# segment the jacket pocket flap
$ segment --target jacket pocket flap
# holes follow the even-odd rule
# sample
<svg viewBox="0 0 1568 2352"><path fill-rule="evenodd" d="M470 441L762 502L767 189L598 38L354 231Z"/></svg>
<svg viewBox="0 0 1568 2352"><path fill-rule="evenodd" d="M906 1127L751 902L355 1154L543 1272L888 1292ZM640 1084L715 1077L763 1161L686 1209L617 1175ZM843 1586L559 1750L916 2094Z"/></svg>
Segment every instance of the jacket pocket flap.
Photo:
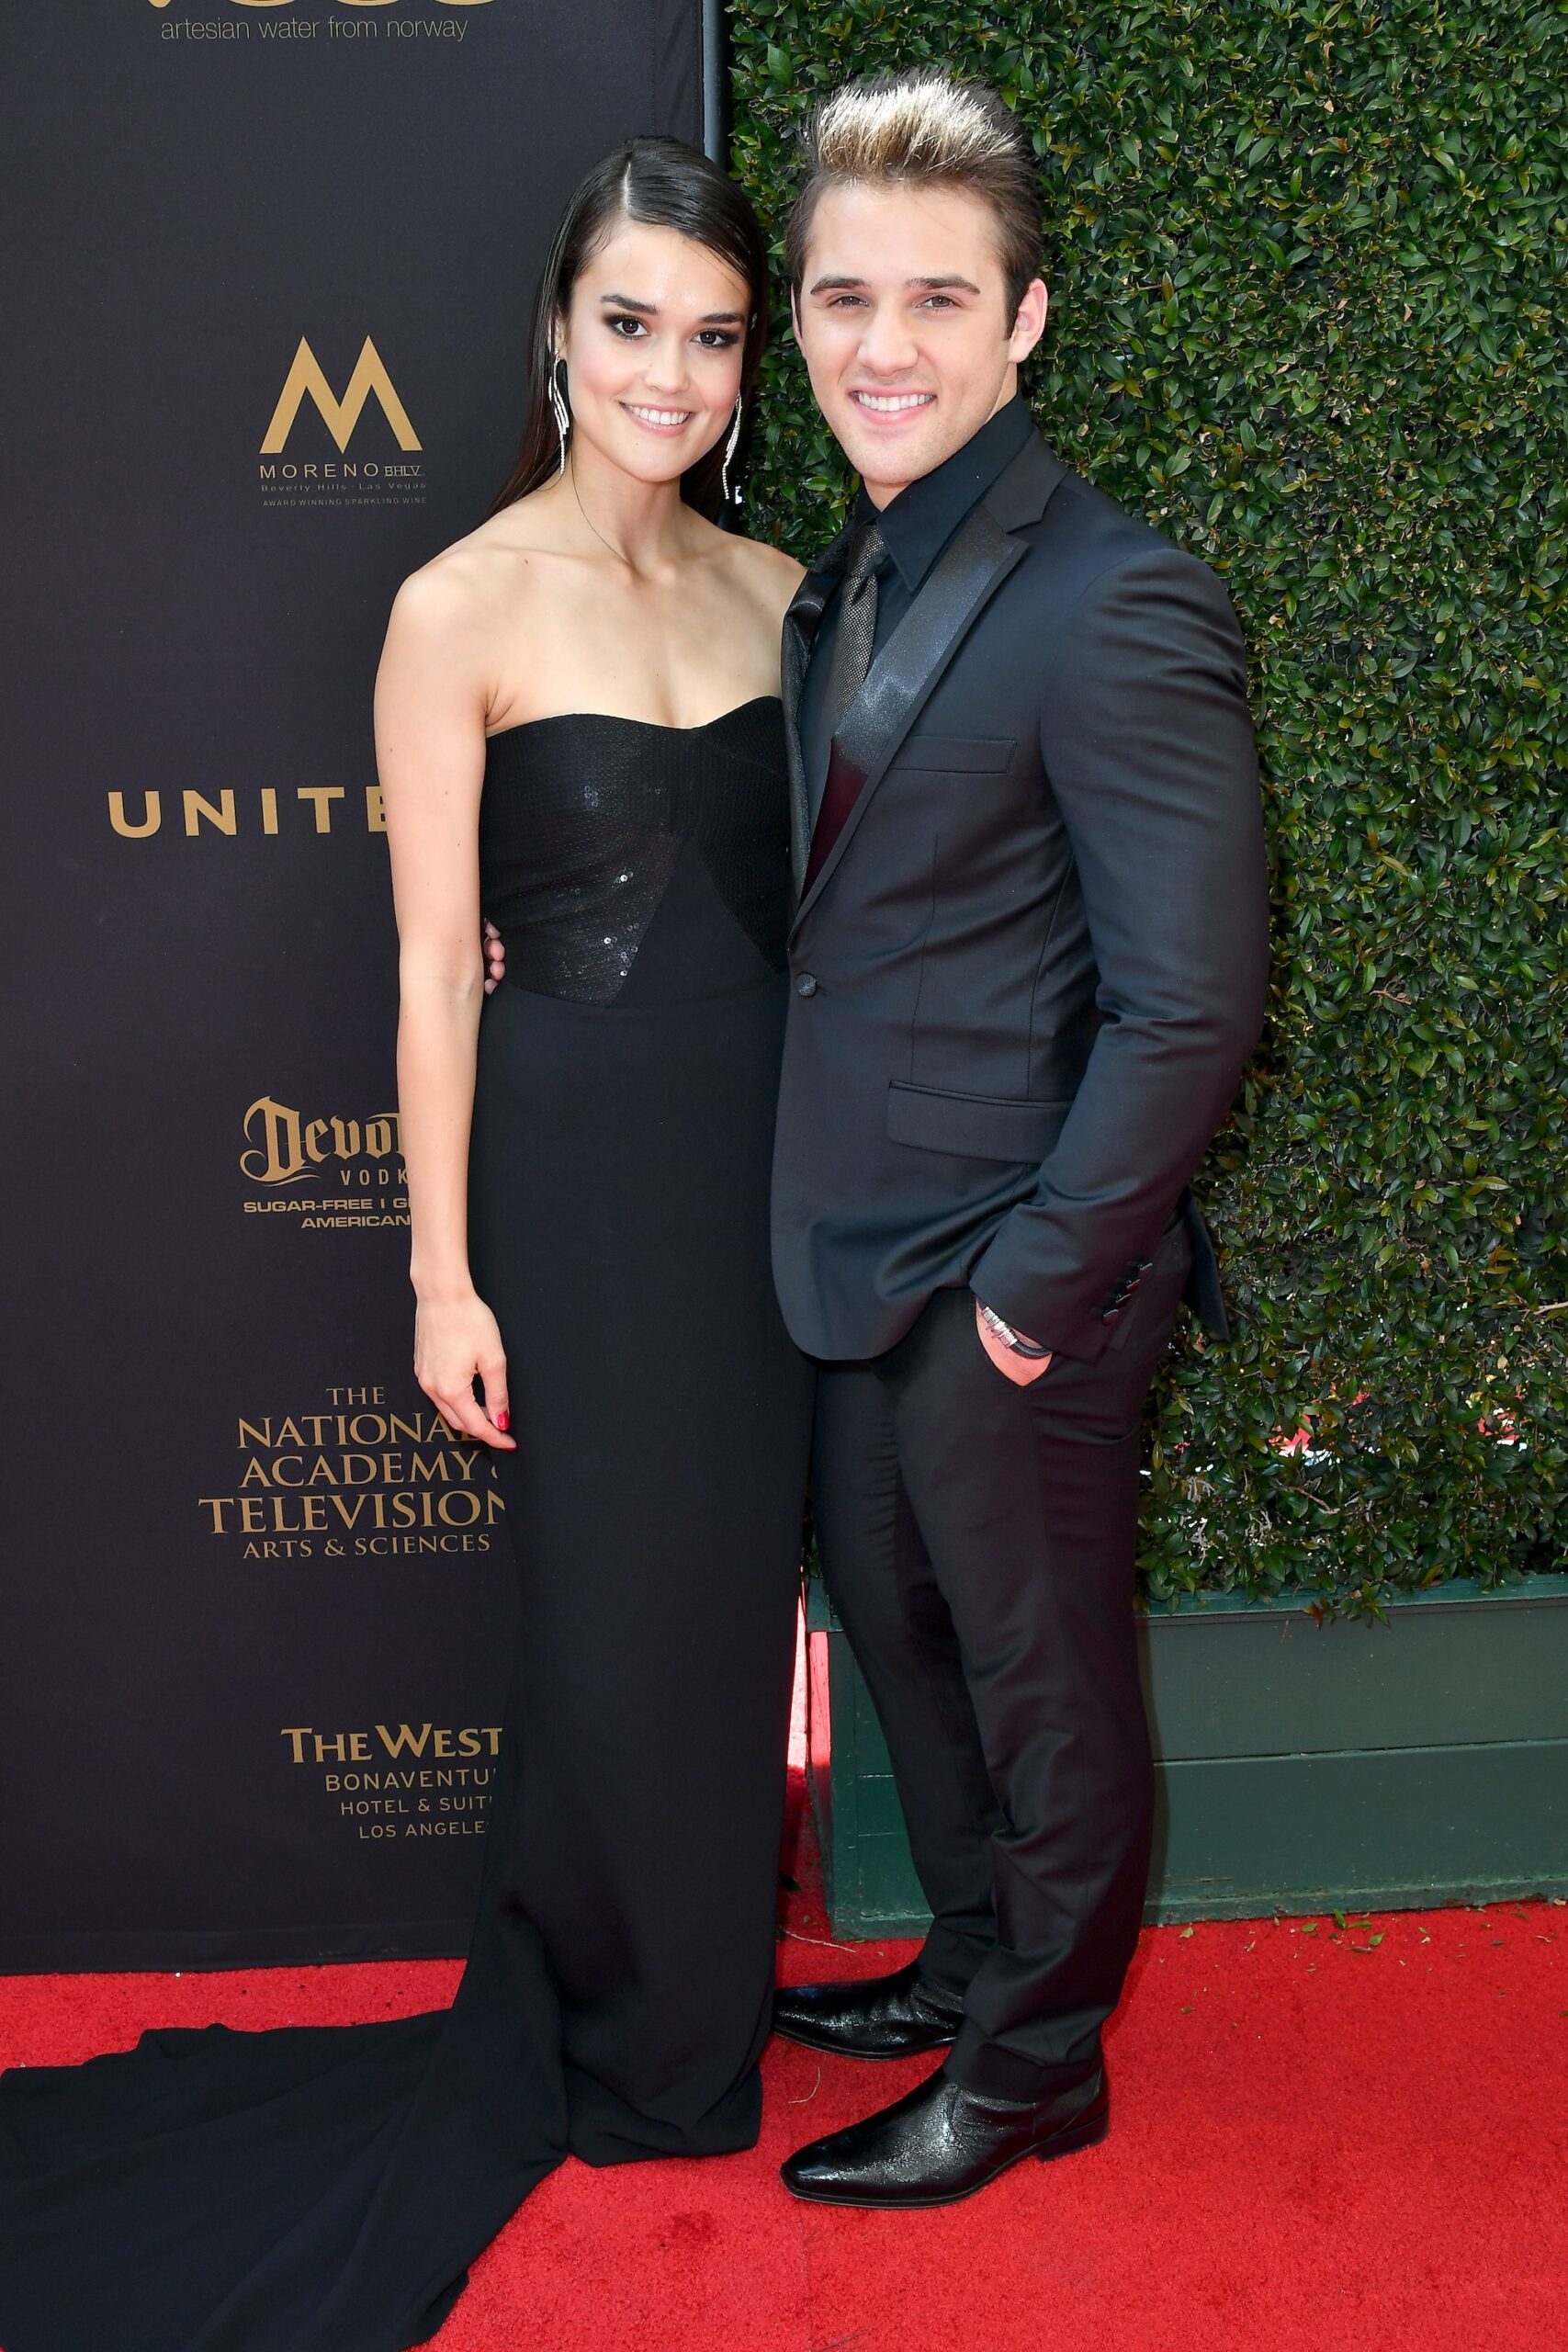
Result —
<svg viewBox="0 0 1568 2352"><path fill-rule="evenodd" d="M1008 768L1015 745L1015 739L986 739L943 735L915 730L904 738L890 764L946 772L998 773Z"/></svg>
<svg viewBox="0 0 1568 2352"><path fill-rule="evenodd" d="M889 1138L897 1142L966 1157L1028 1164L1042 1162L1055 1142L1070 1107L1069 1103L976 1096L928 1089L899 1081L889 1082L886 1125Z"/></svg>

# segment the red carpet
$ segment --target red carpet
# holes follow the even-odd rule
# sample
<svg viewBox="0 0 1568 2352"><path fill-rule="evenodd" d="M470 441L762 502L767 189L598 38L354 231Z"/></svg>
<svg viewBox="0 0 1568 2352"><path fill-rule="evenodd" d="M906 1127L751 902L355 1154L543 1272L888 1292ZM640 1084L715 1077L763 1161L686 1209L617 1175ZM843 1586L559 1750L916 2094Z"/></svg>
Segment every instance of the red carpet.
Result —
<svg viewBox="0 0 1568 2352"><path fill-rule="evenodd" d="M859 2067L774 2043L766 2061L767 2112L761 2148L733 2159L592 2171L571 2162L538 2190L488 2254L439 2342L440 2352L1320 2352L1338 2343L1386 2352L1530 2352L1568 2346L1568 1908L1529 1905L1383 1917L1339 1930L1332 1920L1213 1924L1146 1932L1111 2041L1114 2126L1106 2145L1045 2168L1028 2164L966 2205L902 2217L806 2206L784 2195L774 2168L790 2148L908 2088L928 2063ZM0 1980L0 2063L54 2063L130 2042L147 2024L323 2022L418 2010L449 1996L455 1964L385 1964L196 1975ZM861 1946L829 1956L811 1856L802 1853L782 1973L873 1973L907 1957L908 1945Z"/></svg>

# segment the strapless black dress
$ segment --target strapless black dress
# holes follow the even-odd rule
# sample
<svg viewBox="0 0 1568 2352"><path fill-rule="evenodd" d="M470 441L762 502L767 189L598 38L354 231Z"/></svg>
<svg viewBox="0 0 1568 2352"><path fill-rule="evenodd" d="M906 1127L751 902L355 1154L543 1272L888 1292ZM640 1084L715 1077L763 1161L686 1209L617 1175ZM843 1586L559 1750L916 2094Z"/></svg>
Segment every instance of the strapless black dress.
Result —
<svg viewBox="0 0 1568 2352"><path fill-rule="evenodd" d="M6 2352L399 2352L431 2336L463 2289L467 2265L567 2152L594 2164L742 2150L755 2141L773 1965L773 1918L809 1400L809 1372L785 1336L769 1273L768 1183L784 1001L789 870L783 714L767 697L691 731L587 714L542 719L491 740L481 813L482 901L507 940L508 977L481 1016L470 1171L471 1262L506 1343L515 1453L496 1458L520 1573L516 1662L474 1939L454 2007L413 2018L341 2028L149 2031L131 2052L0 2076L0 2343Z"/></svg>

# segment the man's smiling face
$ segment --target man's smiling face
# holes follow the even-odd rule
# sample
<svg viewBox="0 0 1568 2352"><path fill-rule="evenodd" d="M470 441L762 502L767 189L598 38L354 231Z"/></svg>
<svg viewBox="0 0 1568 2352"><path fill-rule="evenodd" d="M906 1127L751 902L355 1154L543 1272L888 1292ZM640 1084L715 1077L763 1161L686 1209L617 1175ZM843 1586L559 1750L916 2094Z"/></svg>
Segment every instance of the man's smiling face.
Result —
<svg viewBox="0 0 1568 2352"><path fill-rule="evenodd" d="M878 507L961 447L1017 390L1016 364L1032 349L1043 329L1047 293L1040 279L1032 280L1014 317L1010 315L993 211L983 198L961 188L863 183L830 187L822 193L813 216L794 322L816 397L830 427Z"/></svg>

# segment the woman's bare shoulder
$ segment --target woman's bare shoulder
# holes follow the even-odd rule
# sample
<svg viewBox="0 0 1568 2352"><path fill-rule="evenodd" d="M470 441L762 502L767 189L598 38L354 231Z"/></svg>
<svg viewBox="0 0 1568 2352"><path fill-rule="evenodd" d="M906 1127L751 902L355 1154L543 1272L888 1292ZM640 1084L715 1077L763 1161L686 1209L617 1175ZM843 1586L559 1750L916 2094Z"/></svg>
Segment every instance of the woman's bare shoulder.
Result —
<svg viewBox="0 0 1568 2352"><path fill-rule="evenodd" d="M393 605L394 623L420 633L448 637L455 631L483 632L503 616L513 625L551 567L553 552L545 536L531 526L521 503L491 517L434 556L403 580Z"/></svg>
<svg viewBox="0 0 1568 2352"><path fill-rule="evenodd" d="M736 590L777 619L781 619L804 575L804 568L783 550L766 541L732 536L727 538L727 560Z"/></svg>
<svg viewBox="0 0 1568 2352"><path fill-rule="evenodd" d="M535 492L491 515L408 575L391 605L394 624L447 639L456 633L481 639L492 628L513 629L529 616L529 606L549 588L559 594L563 566L573 571L567 548L555 543L555 504Z"/></svg>
<svg viewBox="0 0 1568 2352"><path fill-rule="evenodd" d="M736 536L731 540L731 545L741 560L751 568L757 580L785 589L790 594L805 575L805 568L783 549L769 541Z"/></svg>

